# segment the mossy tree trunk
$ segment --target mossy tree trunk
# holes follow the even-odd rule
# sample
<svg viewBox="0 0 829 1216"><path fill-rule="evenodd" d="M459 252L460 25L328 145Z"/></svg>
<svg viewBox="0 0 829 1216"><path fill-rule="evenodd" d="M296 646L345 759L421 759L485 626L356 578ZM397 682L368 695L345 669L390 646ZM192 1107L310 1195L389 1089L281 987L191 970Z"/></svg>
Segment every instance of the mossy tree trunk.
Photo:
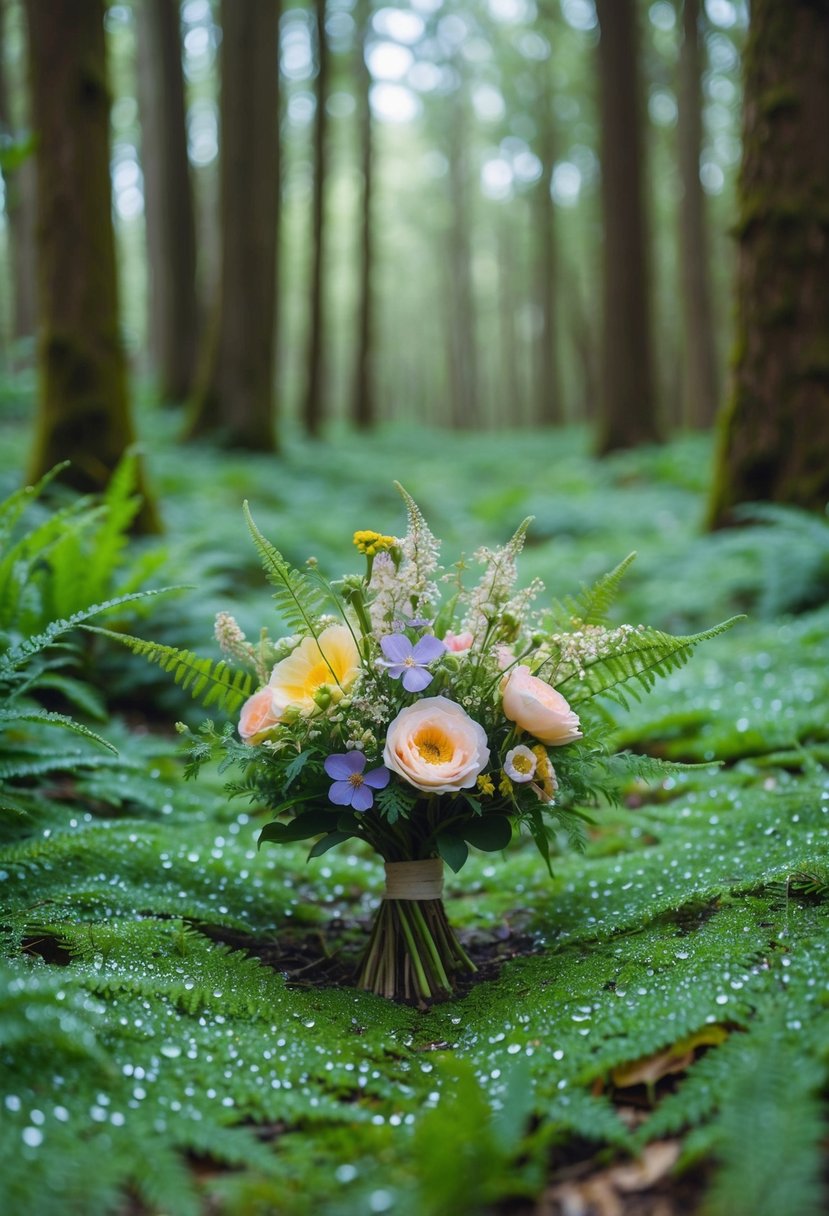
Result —
<svg viewBox="0 0 829 1216"><path fill-rule="evenodd" d="M829 3L825 0L753 0L745 57L743 157L738 189L737 337L730 397L721 419L720 442L710 508L710 524L715 527L731 524L735 505L753 501L775 501L822 511L829 499L829 125Z"/></svg>
<svg viewBox="0 0 829 1216"><path fill-rule="evenodd" d="M711 296L709 248L706 202L700 179L700 159L702 140L702 99L701 90L702 44L699 26L701 15L699 0L682 0L683 35L679 63L678 149L682 195L680 209L681 306L682 310L684 349L683 422L693 428L708 428L714 423L718 405L718 384Z"/></svg>
<svg viewBox="0 0 829 1216"><path fill-rule="evenodd" d="M640 93L636 0L597 0L596 6L600 24L599 65L603 233L603 339L601 409L597 451L601 454L659 440L653 369L650 274L647 238L644 125Z"/></svg>
<svg viewBox="0 0 829 1216"><path fill-rule="evenodd" d="M376 385L373 366L374 348L374 229L372 221L374 176L374 129L370 99L371 78L366 59L371 31L373 0L359 0L355 12L358 28L355 64L355 96L357 101L363 189L360 238L359 292L357 310L357 341L351 421L360 429L372 428L376 420Z"/></svg>
<svg viewBox="0 0 829 1216"><path fill-rule="evenodd" d="M26 0L32 121L36 139L39 342L39 392L35 439L28 472L33 481L62 460L72 461L63 478L83 491L102 491L123 454L134 441L124 353L120 336L114 235L112 226L109 151L109 95L107 87L103 0ZM148 531L158 526L153 506L143 486L144 506L136 525Z"/></svg>
<svg viewBox="0 0 829 1216"><path fill-rule="evenodd" d="M279 220L279 0L222 0L222 15L220 124L221 128L220 185L221 265L218 301L206 338L186 437L214 436L229 446L257 451L276 451L274 374L275 334L277 319L277 263Z"/></svg>
<svg viewBox="0 0 829 1216"><path fill-rule="evenodd" d="M142 134L142 154L149 271L149 325L150 347L160 398L167 403L183 402L192 392L198 339L198 314L196 284L196 235L192 185L187 150L185 102L178 0L144 0L137 10L139 71L138 76Z"/></svg>
<svg viewBox="0 0 829 1216"><path fill-rule="evenodd" d="M313 190L311 227L312 255L310 284L305 395L303 406L303 421L306 432L313 437L319 436L323 422L325 393L326 322L325 293L325 207L328 172L328 122L327 105L329 89L330 55L325 25L327 9L326 0L314 0L314 15L316 55L315 106L313 137Z"/></svg>
<svg viewBox="0 0 829 1216"><path fill-rule="evenodd" d="M24 152L19 164L8 159L3 169L5 192L5 208L9 232L9 250L13 289L10 323L13 338L30 338L36 330L36 306L35 295L36 273L34 223L35 191L33 154ZM7 5L0 0L0 139L10 139L17 145L25 141L25 131L12 100L12 95L17 83L8 72L4 53L10 13Z"/></svg>

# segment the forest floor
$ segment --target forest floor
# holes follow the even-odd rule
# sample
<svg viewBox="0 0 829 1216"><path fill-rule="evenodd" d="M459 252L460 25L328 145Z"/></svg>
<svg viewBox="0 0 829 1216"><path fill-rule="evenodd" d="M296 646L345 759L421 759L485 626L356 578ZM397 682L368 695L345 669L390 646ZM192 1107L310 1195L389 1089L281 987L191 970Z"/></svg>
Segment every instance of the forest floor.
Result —
<svg viewBox="0 0 829 1216"><path fill-rule="evenodd" d="M153 608L132 631L211 655L213 612L231 609L252 637L273 613L240 513L246 497L263 531L298 565L311 553L334 576L354 566L349 543L354 528L402 529L393 476L414 494L444 546L444 561L506 537L527 513L535 515L521 577L541 576L554 596L574 591L638 549L617 616L686 633L743 610L748 617L630 709L610 708L617 745L696 764L654 786L631 786L621 806L596 808L585 853L558 852L552 881L529 842L500 855L477 854L447 885L450 916L481 971L454 999L423 1011L358 992L349 984L382 884L377 860L352 844L306 864L307 845L255 848L267 812L227 797L213 768L185 783L172 722L205 716L138 659L97 646L83 676L106 697L106 719L95 727L119 750L114 757L79 739L86 763L50 778L34 816L0 821L0 1043L0 1210L14 1214L101 1216L352 1216L388 1212L398 1216L767 1216L824 1212L829 1016L829 526L785 511L751 528L707 537L700 532L710 448L699 436L595 463L582 432L461 437L396 428L316 445L290 438L281 458L225 456L200 447L182 461L169 416L148 425L148 466L168 529L158 580L195 587ZM26 436L21 418L0 470L4 493L15 486ZM145 559L135 545L122 554L126 569Z"/></svg>

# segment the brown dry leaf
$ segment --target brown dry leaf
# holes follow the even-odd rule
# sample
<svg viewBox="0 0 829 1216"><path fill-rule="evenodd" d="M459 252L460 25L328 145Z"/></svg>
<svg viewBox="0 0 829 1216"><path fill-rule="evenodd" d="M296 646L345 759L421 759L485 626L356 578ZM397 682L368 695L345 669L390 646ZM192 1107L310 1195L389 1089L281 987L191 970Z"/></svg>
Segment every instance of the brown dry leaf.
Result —
<svg viewBox="0 0 829 1216"><path fill-rule="evenodd" d="M617 1088L625 1088L641 1084L650 1086L666 1075L686 1071L693 1061L698 1047L719 1045L728 1035L727 1029L719 1023L705 1026L695 1033L680 1040L673 1045L651 1055L613 1069L610 1077Z"/></svg>
<svg viewBox="0 0 829 1216"><path fill-rule="evenodd" d="M679 1156L681 1146L679 1140L656 1141L646 1147L640 1157L633 1161L613 1166L590 1176L582 1181L569 1181L556 1185L545 1192L537 1210L537 1216L625 1216L625 1195L650 1189L671 1171Z"/></svg>

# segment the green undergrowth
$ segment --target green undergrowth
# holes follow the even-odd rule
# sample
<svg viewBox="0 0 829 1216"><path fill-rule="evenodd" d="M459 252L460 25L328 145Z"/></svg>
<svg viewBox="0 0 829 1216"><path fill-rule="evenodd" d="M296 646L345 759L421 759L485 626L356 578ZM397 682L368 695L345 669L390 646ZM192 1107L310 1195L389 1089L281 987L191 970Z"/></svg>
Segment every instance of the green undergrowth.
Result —
<svg viewBox="0 0 829 1216"><path fill-rule="evenodd" d="M91 725L105 743L43 721L7 719L6 751L16 756L9 798L19 810L0 817L0 1212L67 1216L312 1216L497 1216L532 1212L540 1194L564 1178L592 1177L654 1145L677 1144L673 1177L707 1216L817 1216L826 1209L821 1180L829 1058L829 610L820 603L820 562L796 562L800 616L769 596L777 550L745 533L699 538L702 440L595 466L575 433L561 439L555 485L532 437L518 437L505 452L488 436L474 441L461 478L449 480L433 435L414 445L408 484L455 549L498 538L500 519L535 510L537 531L526 574L543 573L554 594L567 593L636 546L641 550L620 613L684 629L747 606L753 615L626 711L614 707L618 745L687 762L719 762L676 772L657 786L632 783L620 807L594 807L585 853L570 853L561 839L551 882L529 843L502 856L477 854L447 885L450 916L482 968L481 978L453 1000L424 1012L359 993L343 982L356 959L382 885L379 864L358 846L305 864L306 847L255 848L264 819L259 807L227 798L215 770L188 784L158 701L125 718L106 714L105 698L146 685L142 663L72 633L72 649L36 652L43 685L10 684L25 714L54 706ZM379 437L370 462L353 438L338 448L293 444L281 480L264 458L244 467L206 452L194 466L217 496L209 535L194 498L195 472L160 448L154 474L167 492L174 569L206 589L192 616L178 601L142 622L142 633L210 653L209 612L230 587L250 622L268 608L232 502L263 494L257 516L292 557L351 562L341 538L353 526L395 527L387 484L400 431ZM55 670L75 680L61 690L48 680Z"/></svg>

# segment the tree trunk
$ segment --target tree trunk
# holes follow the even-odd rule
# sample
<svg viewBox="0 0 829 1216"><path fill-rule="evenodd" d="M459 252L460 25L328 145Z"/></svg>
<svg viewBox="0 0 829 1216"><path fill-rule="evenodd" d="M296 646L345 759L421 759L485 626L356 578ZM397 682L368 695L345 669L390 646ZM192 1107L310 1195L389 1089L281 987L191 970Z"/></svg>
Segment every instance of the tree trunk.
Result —
<svg viewBox="0 0 829 1216"><path fill-rule="evenodd" d="M33 153L29 153L18 165L7 165L3 171L5 190L5 208L9 232L9 247L13 293L11 324L11 333L14 338L27 338L34 334L36 326L36 301L35 297L36 275L34 216L35 200L35 170ZM10 136L16 143L21 141L24 135L14 117L4 55L7 6L0 0L0 135Z"/></svg>
<svg viewBox="0 0 829 1216"><path fill-rule="evenodd" d="M325 27L326 13L326 0L315 0L314 8L316 32L317 66L315 90L316 103L314 123L313 147L312 258L309 309L306 386L303 416L305 429L310 436L317 437L322 427L325 386L325 307L324 276L325 198L328 167L328 119L326 107L329 88L329 51Z"/></svg>
<svg viewBox="0 0 829 1216"><path fill-rule="evenodd" d="M702 136L701 53L699 0L682 0L683 38L679 60L678 121L679 168L682 191L680 214L681 301L684 335L684 365L683 422L692 428L705 429L711 426L716 415L718 402L717 372L711 299L709 245L705 198L699 175Z"/></svg>
<svg viewBox="0 0 829 1216"><path fill-rule="evenodd" d="M29 36L29 67L33 125L37 143L37 246L39 281L39 393L35 440L29 470L32 481L64 459L72 461L63 478L83 491L101 491L134 437L127 386L126 365L120 337L114 237L112 224L109 152L109 96L107 87L103 0L26 0ZM158 527L153 507L143 487L144 507L136 526L148 530Z"/></svg>
<svg viewBox="0 0 829 1216"><path fill-rule="evenodd" d="M535 191L537 214L538 253L536 291L541 323L537 342L535 423L540 426L557 425L563 421L557 341L556 292L557 264L555 230L555 213L550 188L555 162L556 140L552 92L549 78L551 66L548 60L539 64L542 81L540 93L540 128L539 151L542 167L541 181Z"/></svg>
<svg viewBox="0 0 829 1216"><path fill-rule="evenodd" d="M476 351L476 314L471 266L468 142L468 124L466 85L462 79L457 95L450 104L449 184L450 190L451 222L448 234L447 264L450 277L450 358L452 393L450 420L456 429L472 429L479 421L478 381Z"/></svg>
<svg viewBox="0 0 829 1216"><path fill-rule="evenodd" d="M222 0L220 205L221 253L219 299L208 335L187 437L217 435L229 446L259 451L276 451L274 381L279 190L278 0Z"/></svg>
<svg viewBox="0 0 829 1216"><path fill-rule="evenodd" d="M604 221L602 406L598 442L599 455L660 439L655 402L651 337L651 300L645 195L644 136L639 80L635 0L597 0L596 7L601 29L599 46L602 173L602 205Z"/></svg>
<svg viewBox="0 0 829 1216"><path fill-rule="evenodd" d="M743 155L739 186L736 348L730 398L721 420L720 441L710 512L712 526L731 524L735 505L753 501L775 501L823 511L829 499L829 161L825 139L829 126L829 3L825 0L753 0L745 56Z"/></svg>
<svg viewBox="0 0 829 1216"><path fill-rule="evenodd" d="M357 349L352 410L352 420L359 429L371 428L376 420L375 381L373 371L374 324L373 299L374 246L372 220L373 186L373 126L370 99L371 79L365 56L371 28L372 0L359 0L356 11L358 26L355 90L357 100L361 150L363 187L359 281Z"/></svg>
<svg viewBox="0 0 829 1216"><path fill-rule="evenodd" d="M142 119L142 153L149 270L149 326L150 349L157 377L159 394L165 402L182 402L192 390L197 346L198 322L196 287L196 237L192 186L187 151L185 99L181 52L179 0L144 0L138 8L139 93Z"/></svg>

